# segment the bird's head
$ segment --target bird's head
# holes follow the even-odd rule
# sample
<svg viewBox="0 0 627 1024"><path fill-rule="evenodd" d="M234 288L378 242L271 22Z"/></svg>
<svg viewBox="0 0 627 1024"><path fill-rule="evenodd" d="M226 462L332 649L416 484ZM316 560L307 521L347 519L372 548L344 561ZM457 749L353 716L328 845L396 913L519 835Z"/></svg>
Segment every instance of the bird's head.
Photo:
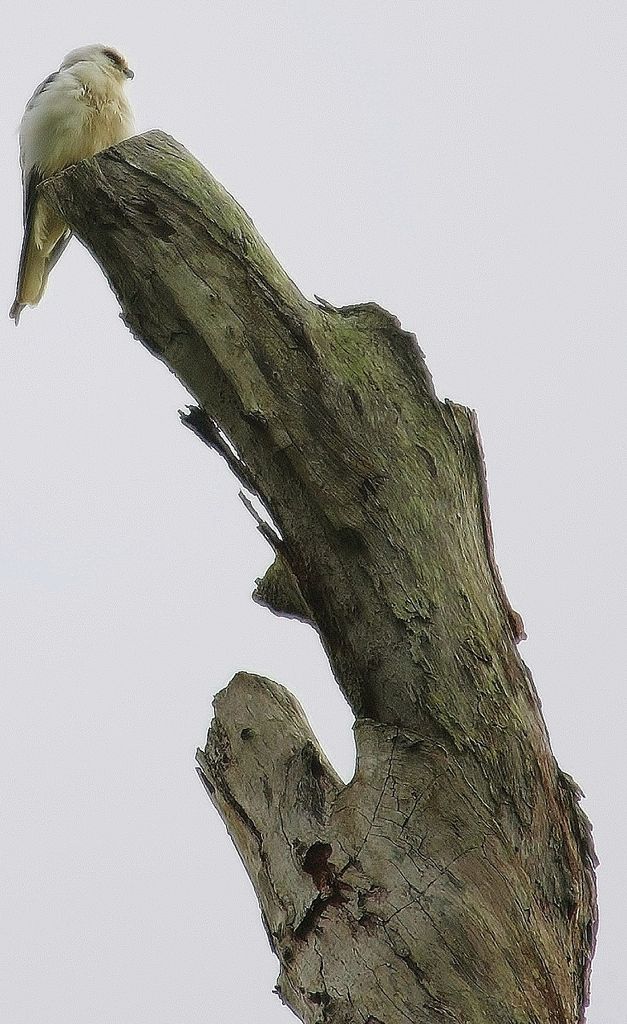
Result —
<svg viewBox="0 0 627 1024"><path fill-rule="evenodd" d="M114 48L98 44L94 44L78 48L70 52L64 59L61 65L61 70L68 69L80 63L88 63L95 64L102 70L121 80L134 78L134 73L129 67L125 57Z"/></svg>

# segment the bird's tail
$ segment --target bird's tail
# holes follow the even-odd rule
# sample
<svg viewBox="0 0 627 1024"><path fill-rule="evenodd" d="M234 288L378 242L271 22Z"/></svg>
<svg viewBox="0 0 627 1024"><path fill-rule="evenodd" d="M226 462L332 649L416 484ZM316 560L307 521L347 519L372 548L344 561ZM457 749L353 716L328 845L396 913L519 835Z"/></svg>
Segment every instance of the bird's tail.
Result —
<svg viewBox="0 0 627 1024"><path fill-rule="evenodd" d="M24 304L20 303L16 297L10 309L9 313L9 317L15 321L15 325L18 326L21 313L24 308Z"/></svg>
<svg viewBox="0 0 627 1024"><path fill-rule="evenodd" d="M37 248L33 243L31 234L29 241L23 248L23 253L19 267L16 294L9 316L14 319L17 327L22 310L27 305L36 305L42 296L47 278L46 266L47 258L41 249Z"/></svg>
<svg viewBox="0 0 627 1024"><path fill-rule="evenodd" d="M71 236L70 229L47 207L44 216L46 222L42 224L39 217L29 218L26 223L19 265L16 295L9 314L17 326L23 309L27 305L36 305L40 300L45 289L49 273L65 248Z"/></svg>

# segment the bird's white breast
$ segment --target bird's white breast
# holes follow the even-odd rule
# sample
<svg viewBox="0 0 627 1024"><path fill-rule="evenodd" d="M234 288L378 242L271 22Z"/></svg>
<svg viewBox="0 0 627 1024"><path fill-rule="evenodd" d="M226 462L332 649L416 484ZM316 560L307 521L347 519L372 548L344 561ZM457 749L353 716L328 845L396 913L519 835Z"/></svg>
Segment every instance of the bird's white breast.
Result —
<svg viewBox="0 0 627 1024"><path fill-rule="evenodd" d="M60 72L32 102L25 112L20 129L21 160L25 178L34 167L45 177L123 140L133 134L133 116L122 87L110 74L96 66L85 63Z"/></svg>

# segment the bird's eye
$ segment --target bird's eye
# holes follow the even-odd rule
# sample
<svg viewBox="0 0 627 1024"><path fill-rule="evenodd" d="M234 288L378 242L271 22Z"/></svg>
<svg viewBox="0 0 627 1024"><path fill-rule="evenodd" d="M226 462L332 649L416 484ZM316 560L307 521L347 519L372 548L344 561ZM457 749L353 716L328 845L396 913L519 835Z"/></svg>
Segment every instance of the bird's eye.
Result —
<svg viewBox="0 0 627 1024"><path fill-rule="evenodd" d="M115 51L111 50L104 50L103 53L106 58L117 67L120 68L122 67L122 62L120 57Z"/></svg>

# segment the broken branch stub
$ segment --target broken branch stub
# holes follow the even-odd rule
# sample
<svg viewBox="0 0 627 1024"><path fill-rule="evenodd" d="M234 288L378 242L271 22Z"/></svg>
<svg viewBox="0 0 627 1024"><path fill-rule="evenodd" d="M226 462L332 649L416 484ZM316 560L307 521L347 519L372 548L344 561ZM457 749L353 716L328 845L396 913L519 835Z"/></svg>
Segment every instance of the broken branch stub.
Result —
<svg viewBox="0 0 627 1024"><path fill-rule="evenodd" d="M416 339L376 304L340 307L307 301L286 275L237 203L178 142L152 131L75 166L40 186L46 198L98 260L119 299L125 321L137 337L180 378L199 406L184 418L199 436L218 451L273 519L266 533L277 557L256 590L258 600L277 612L308 620L318 630L337 681L356 715L357 772L345 788L327 763L296 702L277 684L240 674L216 700L216 714L198 768L236 844L257 892L270 941L281 961L280 992L305 1022L420 1022L572 1024L583 1017L596 921L593 855L587 821L578 809L576 789L559 770L551 752L534 684L516 649L523 623L508 601L494 558L482 451L474 414L460 405L438 400Z"/></svg>
<svg viewBox="0 0 627 1024"><path fill-rule="evenodd" d="M442 1019L510 1023L579 1020L584 961L571 962L576 931L570 914L564 913L556 937L554 905L568 899L568 877L538 880L530 894L529 879L487 803L460 770L459 763L440 742L367 720L356 722L357 768L352 782L344 787L325 759L296 700L275 682L241 673L218 696L206 748L198 753L199 771L254 883L270 943L282 964L277 991L304 1021L348 1021L371 1018L395 1024L410 1019L420 1024Z"/></svg>

